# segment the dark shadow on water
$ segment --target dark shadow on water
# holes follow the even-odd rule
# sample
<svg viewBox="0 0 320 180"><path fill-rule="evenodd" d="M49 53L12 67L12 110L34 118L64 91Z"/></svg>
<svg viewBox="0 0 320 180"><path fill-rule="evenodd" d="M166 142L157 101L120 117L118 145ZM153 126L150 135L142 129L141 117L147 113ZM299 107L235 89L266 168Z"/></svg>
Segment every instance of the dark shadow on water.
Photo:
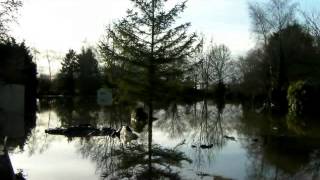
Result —
<svg viewBox="0 0 320 180"><path fill-rule="evenodd" d="M6 85L2 86L0 85L2 97L7 94L7 89L9 88L11 94L7 98L12 98L10 102L6 101L6 99L2 99L0 110L0 179L7 180L23 180L25 179L22 171L18 171L12 166L10 158L10 154L15 150L24 151L24 147L27 143L32 132L36 125L36 100L34 96L28 95L27 90L26 94L19 94L19 92L24 92L23 86L19 85Z"/></svg>
<svg viewBox="0 0 320 180"><path fill-rule="evenodd" d="M248 152L248 161L250 165L247 168L247 179L319 179L320 159L319 155L320 145L319 130L318 126L305 128L306 124L299 126L299 124L291 124L286 118L280 117L263 116L259 114L244 111L242 121L239 131L239 133L244 134L247 138L242 141L242 143Z"/></svg>

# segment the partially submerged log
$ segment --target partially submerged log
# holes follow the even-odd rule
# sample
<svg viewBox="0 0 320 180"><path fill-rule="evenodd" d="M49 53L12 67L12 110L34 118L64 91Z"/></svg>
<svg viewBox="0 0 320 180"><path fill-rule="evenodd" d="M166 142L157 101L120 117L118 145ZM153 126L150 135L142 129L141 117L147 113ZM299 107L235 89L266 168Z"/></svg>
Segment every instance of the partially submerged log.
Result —
<svg viewBox="0 0 320 180"><path fill-rule="evenodd" d="M66 128L54 128L46 129L45 132L46 133L54 135L63 135L69 137L77 137L96 136L111 136L116 130L112 128L108 127L103 127L105 128L99 129L94 127L89 124L84 124L86 125L73 126Z"/></svg>

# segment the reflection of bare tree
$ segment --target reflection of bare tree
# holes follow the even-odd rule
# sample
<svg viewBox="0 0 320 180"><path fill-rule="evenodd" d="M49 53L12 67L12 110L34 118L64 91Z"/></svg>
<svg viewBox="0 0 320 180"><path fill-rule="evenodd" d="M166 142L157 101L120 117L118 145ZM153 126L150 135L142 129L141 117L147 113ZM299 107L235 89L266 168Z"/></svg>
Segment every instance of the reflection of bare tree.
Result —
<svg viewBox="0 0 320 180"><path fill-rule="evenodd" d="M45 129L57 126L58 122L57 118L57 114L55 110L59 104L57 104L57 99L48 98L44 98L39 100L40 103L38 107L39 112L38 113L37 122L37 126L33 129L32 130L29 137L28 138L28 142L26 145L27 150L30 156L31 156L36 153L42 153L48 149L50 145L50 143L54 141L57 138L53 136L47 136L49 135L45 133Z"/></svg>
<svg viewBox="0 0 320 180"><path fill-rule="evenodd" d="M94 138L86 140L81 141L79 151L83 157L88 158L92 160L97 163L97 170L101 172L105 172L105 169L108 170L108 175L115 175L113 174L117 171L116 168L116 162L114 161L118 160L114 157L114 152L116 148L116 146L120 146L119 145L115 140L115 139L108 137L104 138Z"/></svg>
<svg viewBox="0 0 320 180"><path fill-rule="evenodd" d="M25 146L30 156L36 153L42 153L48 149L50 145L50 143L54 141L57 137L45 135L45 129L49 127L51 121L52 125L57 123L56 113L50 110L42 111L41 108L39 114L38 112L37 122L37 126L33 129L32 130L28 138L28 141Z"/></svg>
<svg viewBox="0 0 320 180"><path fill-rule="evenodd" d="M71 99L61 99L56 102L54 106L63 127L67 127L75 125L84 124L90 124L94 126L107 126L117 128L123 125L129 125L130 119L130 108L126 106L119 105L115 105L111 107L101 107L97 105L95 98L73 98L75 99L69 98Z"/></svg>
<svg viewBox="0 0 320 180"><path fill-rule="evenodd" d="M183 109L183 108L175 103L172 103L165 111L164 116L160 117L160 119L156 122L156 126L160 128L163 131L168 132L170 137L173 138L181 136L187 129L188 123L184 116Z"/></svg>
<svg viewBox="0 0 320 180"><path fill-rule="evenodd" d="M182 106L175 104L177 103L172 104L164 111L164 115L159 118L156 122L155 126L163 131L168 133L171 138L176 138L178 137L190 135L190 132L193 132L192 136L200 136L199 139L201 143L210 144L217 144L219 140L218 139L222 139L223 135L224 128L222 126L222 119L223 109L219 109L212 105L208 105L208 103L206 100L202 102L196 103L191 107L189 106Z"/></svg>
<svg viewBox="0 0 320 180"><path fill-rule="evenodd" d="M162 132L168 133L171 138L182 139L186 139L186 144L194 147L191 156L196 158L194 164L197 167L203 167L204 164L210 163L214 158L214 153L221 149L225 145L227 140L224 136L232 132L234 124L234 120L238 118L241 113L241 107L232 105L214 104L210 101L205 100L191 105L182 105L172 104L165 110L161 110L158 114L159 120L155 122L155 127L160 128Z"/></svg>
<svg viewBox="0 0 320 180"><path fill-rule="evenodd" d="M28 142L25 147L29 154L31 156L36 153L42 153L49 148L49 144L55 139L52 137L46 137L44 133L44 129L42 128L37 128L37 127L32 130L30 135L28 139Z"/></svg>
<svg viewBox="0 0 320 180"><path fill-rule="evenodd" d="M172 106L171 113L171 119L168 115L165 119L169 120L170 118L171 120L171 133L170 133L172 137L181 135L185 130L187 126L186 122L185 121L184 123L185 119L181 119L182 116L181 107L178 107L177 104L175 104Z"/></svg>
<svg viewBox="0 0 320 180"><path fill-rule="evenodd" d="M99 108L96 104L95 106L95 101L89 100L88 101L69 99L43 99L40 103L38 116L37 119L37 126L29 133L27 138L26 143L21 146L21 151L27 150L30 156L36 153L42 153L50 147L50 143L60 137L56 136L49 135L45 133L45 129L49 128L53 128L63 126L67 127L73 125L82 124L80 123L86 124L90 123L94 126L101 126L118 128L123 124L128 124L129 120L129 114L128 108L124 108L120 106L116 106L107 108ZM80 141L88 141L88 139L84 138L80 138ZM67 139L70 141L75 140L72 138ZM98 114L102 112L102 114Z"/></svg>
<svg viewBox="0 0 320 180"><path fill-rule="evenodd" d="M207 143L216 145L221 148L224 143L224 139L223 138L225 133L225 129L222 126L222 121L223 107L221 108L217 108L217 105L215 109L209 109L208 111L208 105L206 99L203 104L203 108L202 115L203 115L202 120L204 121L205 133L206 131L205 136L206 136L208 141Z"/></svg>
<svg viewBox="0 0 320 180"><path fill-rule="evenodd" d="M272 170L270 166L268 166L263 155L263 152L261 152L261 148L259 146L252 144L250 144L248 148L249 149L248 156L248 161L251 163L250 168L247 169L247 179L263 179L270 178L270 179L272 178L265 175L270 174L265 172L271 172Z"/></svg>
<svg viewBox="0 0 320 180"><path fill-rule="evenodd" d="M194 129L192 135L193 139L192 140L192 144L197 147L194 152L195 154L195 167L200 168L205 163L210 163L214 157L214 153L217 149L221 149L225 143L225 139L223 137L225 133L225 129L223 128L222 121L222 117L223 109L218 109L213 106L209 106L207 101L205 100L199 103L200 107L196 110L199 112L194 112L195 115L199 114L201 116L197 118L198 124L192 128ZM209 146L211 148L206 150L201 148L202 145ZM196 119L197 117L192 118Z"/></svg>
<svg viewBox="0 0 320 180"><path fill-rule="evenodd" d="M109 109L108 110L110 114L110 119L108 121L109 124L108 125L112 127L119 127L123 125L129 125L130 123L131 115L130 108L126 106L119 105L115 105Z"/></svg>

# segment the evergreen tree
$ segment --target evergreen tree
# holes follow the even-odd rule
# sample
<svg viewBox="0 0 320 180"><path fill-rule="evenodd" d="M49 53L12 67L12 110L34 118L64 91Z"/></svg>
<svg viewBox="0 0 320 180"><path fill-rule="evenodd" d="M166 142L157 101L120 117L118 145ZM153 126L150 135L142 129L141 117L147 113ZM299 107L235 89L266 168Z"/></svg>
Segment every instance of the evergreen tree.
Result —
<svg viewBox="0 0 320 180"><path fill-rule="evenodd" d="M78 70L78 74L77 85L80 94L85 95L91 94L95 94L100 85L100 73L98 67L98 62L96 58L95 57L93 50L90 48L86 49L82 49L82 51L77 57L77 63L79 68Z"/></svg>
<svg viewBox="0 0 320 180"><path fill-rule="evenodd" d="M187 30L191 23L185 23L180 25L176 25L176 19L180 13L186 8L186 2L179 3L169 10L165 7L165 0L132 0L135 9L127 11L127 16L111 26L107 28L108 40L100 44L100 50L108 64L112 64L117 73L121 72L119 77L122 81L117 84L123 84L129 92L147 98L143 100L150 101L154 98L164 98L168 93L168 86L181 78L183 73L187 68L188 63L187 59L193 54L197 46L194 46L196 39L196 34L188 35Z"/></svg>
<svg viewBox="0 0 320 180"><path fill-rule="evenodd" d="M36 76L37 74L36 65L33 61L33 58L28 47L23 43L17 43L14 38L5 40L0 43L0 52L1 56L0 61L0 88L4 84L19 84L24 86L25 88L24 100L25 104L25 115L26 119L30 120L34 117L34 113L36 108L36 100L37 80ZM28 125L33 125L33 122L26 121L26 123L32 123Z"/></svg>
<svg viewBox="0 0 320 180"><path fill-rule="evenodd" d="M62 64L61 62L62 67L58 75L58 79L59 89L61 91L65 94L74 95L75 93L75 82L76 78L78 75L78 71L79 67L77 59L77 55L75 51L71 49L70 49L63 60Z"/></svg>
<svg viewBox="0 0 320 180"><path fill-rule="evenodd" d="M106 30L110 41L100 43L101 52L107 61L111 61L114 66L119 66L122 72L125 72L125 76L120 77L126 82L125 84L130 86L128 89L135 94L142 95L147 103L149 110L148 128L149 140L148 148L149 152L148 160L150 169L149 175L151 175L152 145L152 130L153 100L163 98L170 92L166 87L170 82L175 81L180 78L188 63L187 58L191 56L195 50L194 43L196 40L196 34L188 35L187 30L191 23L180 24L176 26L175 22L177 17L185 8L186 1L175 5L172 9L166 10L165 5L166 0L131 0L135 6L135 10L127 10L127 16Z"/></svg>

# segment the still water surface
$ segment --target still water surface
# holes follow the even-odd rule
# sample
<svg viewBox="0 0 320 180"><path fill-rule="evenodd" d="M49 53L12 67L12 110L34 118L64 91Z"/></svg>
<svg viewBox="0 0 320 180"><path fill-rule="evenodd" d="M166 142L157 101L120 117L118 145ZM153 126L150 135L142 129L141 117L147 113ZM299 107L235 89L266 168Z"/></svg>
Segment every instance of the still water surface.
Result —
<svg viewBox="0 0 320 180"><path fill-rule="evenodd" d="M122 106L101 107L90 101L64 100L41 100L39 104L36 121L36 127L32 129L25 143L19 146L12 145L9 155L14 169L22 169L28 180L90 180L130 178L135 179L144 178L151 175L146 173L150 170L151 164L154 179L164 177L171 179L251 179L319 179L320 161L320 132L316 126L308 127L304 124L293 123L287 119L265 116L249 110L238 104L228 104L219 108L212 102L203 101L189 105L181 105L173 103L167 106L158 108L153 116L158 119L153 122L152 135L152 142L148 137L148 125L131 122L131 108ZM118 128L122 125L130 125L139 136L138 140L123 146L117 138L103 137L78 137L70 138L59 135L50 135L45 133L45 128L66 127L85 123L90 124L96 127L109 127ZM152 147L151 157L149 152Z"/></svg>

